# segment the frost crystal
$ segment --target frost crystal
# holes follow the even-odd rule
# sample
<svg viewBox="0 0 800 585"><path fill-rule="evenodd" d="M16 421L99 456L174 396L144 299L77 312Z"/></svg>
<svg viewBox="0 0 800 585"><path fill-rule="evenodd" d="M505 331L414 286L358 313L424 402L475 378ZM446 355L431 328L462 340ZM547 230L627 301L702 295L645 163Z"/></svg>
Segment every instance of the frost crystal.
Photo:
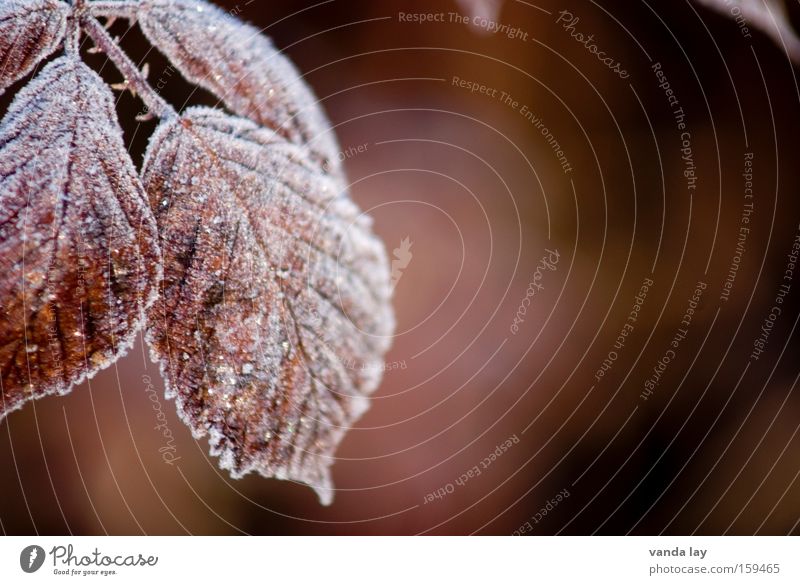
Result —
<svg viewBox="0 0 800 585"><path fill-rule="evenodd" d="M31 72L42 59L53 53L64 37L69 7L61 0L1 0L0 5L0 95L16 81Z"/></svg>
<svg viewBox="0 0 800 585"><path fill-rule="evenodd" d="M315 98L291 64L257 30L201 0L92 1L0 0L0 94L63 44L64 54L51 62L18 95L0 125L0 292L5 312L0 322L1 418L30 399L63 392L112 363L127 350L147 317L148 341L166 379L168 392L196 437L209 435L212 451L235 478L254 470L268 477L298 480L312 485L326 504L333 498L329 470L334 450L348 428L367 407L367 396L377 387L394 325L388 259L368 220L348 198L333 132ZM178 117L98 20L120 16L139 23L145 34L190 81L215 93L236 117L215 109L195 108ZM151 140L140 179L125 149L110 89L79 57L80 34L86 35L123 75L125 83L162 122Z"/></svg>
<svg viewBox="0 0 800 585"><path fill-rule="evenodd" d="M333 451L348 427L366 408L366 397L379 383L381 361L393 326L388 265L383 248L338 181L321 173L308 159L305 149L288 142L276 132L214 110L192 108L182 119L165 121L153 138L142 175L153 205L169 194L171 205L156 212L165 266L163 294L151 312L149 339L180 412L197 437L210 433L212 450L236 478L253 470L266 476L297 480L312 485L326 504L332 498L328 469Z"/></svg>
<svg viewBox="0 0 800 585"><path fill-rule="evenodd" d="M152 44L162 51L189 81L212 92L234 113L276 130L294 143L306 146L321 165L339 166L337 141L316 99L291 62L275 49L270 41L257 30L202 0L150 0L139 16L140 27Z"/></svg>
<svg viewBox="0 0 800 585"><path fill-rule="evenodd" d="M100 370L129 348L146 307L154 298L160 265L156 229L139 179L123 145L110 90L92 70L74 58L62 57L49 64L16 98L0 125L0 293L5 311L0 324L2 383L1 418L28 399L69 391L72 385Z"/></svg>

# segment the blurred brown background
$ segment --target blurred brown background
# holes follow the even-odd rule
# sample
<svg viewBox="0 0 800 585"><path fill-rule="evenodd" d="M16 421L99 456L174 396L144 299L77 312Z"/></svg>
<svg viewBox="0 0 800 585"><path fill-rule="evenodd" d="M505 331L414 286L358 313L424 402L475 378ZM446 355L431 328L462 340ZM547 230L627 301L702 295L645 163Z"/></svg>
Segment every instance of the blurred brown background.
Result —
<svg viewBox="0 0 800 585"><path fill-rule="evenodd" d="M398 333L371 409L342 443L333 472L338 491L332 507L321 507L310 488L254 476L234 482L208 456L205 441L195 442L163 395L159 377L140 343L129 356L66 397L42 400L12 415L0 426L0 527L6 534L511 534L800 533L800 409L797 328L800 272L791 283L782 280L800 219L798 151L800 112L797 72L766 36L743 37L735 22L686 2L507 1L495 21L520 29L516 39L455 22L402 23L398 13L463 13L466 2L256 1L238 6L241 16L262 28L291 57L320 98L337 131L356 201L372 215L390 253L409 237L412 257L396 287ZM741 261L728 301L719 300L740 235L746 152L753 153L753 211ZM708 284L686 333L651 396L643 400L644 384L669 348L698 281ZM679 129L652 65L658 61L683 109L697 180L688 190ZM135 59L150 62L150 79L157 80L167 63L148 49L137 30L118 22L113 28ZM138 162L155 123L135 124L138 102L125 94L119 112ZM622 80L556 22L564 9L580 19L574 26L630 73ZM145 376L150 376L176 443L174 464L164 463L162 439ZM791 285L759 360L749 357L783 281ZM646 278L654 282L623 348L614 346ZM176 105L186 104L187 86L174 74L162 93ZM525 116L527 110L549 130L572 170L567 173L541 130ZM453 85L453 76L498 90L493 97ZM515 330L511 327L532 280L540 285ZM560 252L555 270L536 270L547 249ZM594 376L612 350L618 359L599 381ZM201 91L190 96L191 103L215 103ZM512 436L511 446L493 459L490 455ZM105 78L118 82L118 74L105 67Z"/></svg>

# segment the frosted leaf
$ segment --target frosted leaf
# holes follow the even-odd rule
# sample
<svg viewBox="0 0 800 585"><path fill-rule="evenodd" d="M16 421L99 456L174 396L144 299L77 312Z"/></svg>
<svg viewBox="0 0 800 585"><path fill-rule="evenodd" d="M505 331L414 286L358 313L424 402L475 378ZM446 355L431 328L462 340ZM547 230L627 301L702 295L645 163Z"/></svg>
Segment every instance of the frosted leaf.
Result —
<svg viewBox="0 0 800 585"><path fill-rule="evenodd" d="M334 450L348 428L367 409L367 396L378 385L393 326L388 260L381 242L371 233L371 223L351 201L339 180L323 174L309 161L306 151L273 131L209 108L192 108L179 120L168 120L159 127L151 140L142 175L157 219L164 262L164 280L161 298L152 308L148 338L166 380L169 398L176 398L179 412L198 438L210 434L211 451L236 478L254 470L268 477L297 480L314 486L324 504L332 500L332 487L328 470Z"/></svg>
<svg viewBox="0 0 800 585"><path fill-rule="evenodd" d="M71 387L110 364L128 349L156 292L160 268L156 227L140 181L125 149L110 90L92 70L72 57L61 57L44 68L17 96L0 125L0 297L4 311L0 323L0 367L2 371L1 419L29 399L68 392Z"/></svg>
<svg viewBox="0 0 800 585"><path fill-rule="evenodd" d="M335 136L315 98L291 64L257 30L201 0L143 0L116 2L41 0L0 0L0 93L64 43L66 55L47 65L19 94L0 124L0 294L4 312L0 324L0 420L27 400L67 391L123 355L148 316L148 341L166 379L168 394L197 437L210 435L211 451L236 478L249 472L310 483L326 504L333 497L329 469L334 451L346 431L367 407L367 396L377 387L393 327L388 259L370 224L347 196ZM144 33L191 82L212 91L238 118L210 109L192 109L180 118L97 19L117 16L140 22ZM148 194L125 150L110 88L79 59L78 42L82 33L113 63L125 81L115 87L131 90L162 123L152 137L142 173Z"/></svg>
<svg viewBox="0 0 800 585"><path fill-rule="evenodd" d="M55 50L64 37L69 6L61 0L0 0L0 95L4 92L9 86L32 71L37 64Z"/></svg>
<svg viewBox="0 0 800 585"><path fill-rule="evenodd" d="M147 0L142 6L138 18L139 25L150 42L166 55L187 80L214 93L232 112L275 130L293 143L307 145L318 163L337 170L340 164L336 139L316 99L291 62L275 49L270 40L253 27L202 0Z"/></svg>
<svg viewBox="0 0 800 585"><path fill-rule="evenodd" d="M800 39L792 26L784 4L782 0L696 0L701 4L706 6L734 20L743 19L743 24L758 30L768 35L779 47L787 52L788 56L796 62L800 64Z"/></svg>

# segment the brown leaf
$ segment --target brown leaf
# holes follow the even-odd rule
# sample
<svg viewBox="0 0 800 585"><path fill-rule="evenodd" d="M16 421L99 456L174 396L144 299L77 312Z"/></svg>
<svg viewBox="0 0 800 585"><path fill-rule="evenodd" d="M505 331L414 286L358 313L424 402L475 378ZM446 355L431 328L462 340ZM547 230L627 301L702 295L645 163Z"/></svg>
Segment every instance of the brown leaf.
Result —
<svg viewBox="0 0 800 585"><path fill-rule="evenodd" d="M290 61L275 49L270 40L253 27L244 23L203 0L146 0L139 14L139 25L152 44L165 54L187 80L214 93L232 112L275 130L292 142L306 145L318 163L337 172L340 166L337 141L315 97Z"/></svg>
<svg viewBox="0 0 800 585"><path fill-rule="evenodd" d="M1 0L0 5L0 95L16 81L30 73L37 64L56 49L64 38L69 7L65 2L58 0Z"/></svg>
<svg viewBox="0 0 800 585"><path fill-rule="evenodd" d="M163 295L151 312L149 339L168 384L168 397L177 399L179 413L198 438L210 433L211 451L236 478L255 470L265 476L297 480L314 486L324 504L331 501L332 489L328 470L334 450L348 427L367 409L366 397L378 385L393 323L388 262L381 242L372 235L370 221L358 211L338 181L322 174L307 159L306 151L272 131L210 109L193 108L182 119L164 122L152 139L142 175L158 220L165 267Z"/></svg>
<svg viewBox="0 0 800 585"><path fill-rule="evenodd" d="M71 56L54 60L19 93L0 125L0 297L4 309L0 325L0 361L2 388L0 419L29 399L69 391L72 386L105 367L129 348L141 323L146 308L154 300L160 268L156 228L140 181L124 147L111 93L97 74Z"/></svg>

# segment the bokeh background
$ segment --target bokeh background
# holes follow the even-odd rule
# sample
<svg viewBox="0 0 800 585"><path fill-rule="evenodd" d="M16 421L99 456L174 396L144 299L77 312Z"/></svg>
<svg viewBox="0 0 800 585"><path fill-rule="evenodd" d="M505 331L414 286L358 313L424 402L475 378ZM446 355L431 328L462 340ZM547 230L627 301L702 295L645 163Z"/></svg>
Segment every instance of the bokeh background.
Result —
<svg viewBox="0 0 800 585"><path fill-rule="evenodd" d="M800 103L796 68L770 39L753 29L747 39L734 21L689 2L509 0L503 4L444 1L219 2L263 29L303 72L336 127L354 199L371 214L390 254L408 238L411 256L395 288L398 333L371 408L344 440L332 471L337 488L334 504L324 508L306 486L256 477L233 481L178 419L141 341L125 358L70 394L32 403L0 424L0 530L7 534L659 534L800 534L800 412L798 342L800 272L783 280L800 221L798 146ZM148 48L137 29L120 22L112 28L135 60L148 63L153 81L166 69L166 61ZM644 400L645 384L670 347L699 281L707 284L688 329L652 393ZM132 120L142 105L124 93L118 109L137 163L155 125ZM696 181L689 190L681 134L652 64L659 63L684 111ZM556 20L564 9L579 18L573 30L588 36L629 73L624 79L603 65ZM190 90L175 74L167 79L161 93L175 105L215 104L210 95ZM516 38L450 20L450 13L468 15L481 3L492 21L520 29ZM745 194L745 153L752 153L752 212L746 239L737 253ZM175 462L165 463L152 390L175 438ZM622 348L614 346L646 278L654 281ZM781 307L759 359L750 356L773 306ZM443 13L448 22L402 23L399 13ZM742 258L728 300L720 299L734 257ZM494 97L457 86L454 77L496 89ZM558 142L571 170L566 171L540 126ZM558 264L536 272L547 250L558 251ZM109 82L120 79L100 55L93 57ZM595 376L612 350L616 358L601 378ZM783 283L791 285L781 305L774 301ZM531 281L542 285L524 303Z"/></svg>

